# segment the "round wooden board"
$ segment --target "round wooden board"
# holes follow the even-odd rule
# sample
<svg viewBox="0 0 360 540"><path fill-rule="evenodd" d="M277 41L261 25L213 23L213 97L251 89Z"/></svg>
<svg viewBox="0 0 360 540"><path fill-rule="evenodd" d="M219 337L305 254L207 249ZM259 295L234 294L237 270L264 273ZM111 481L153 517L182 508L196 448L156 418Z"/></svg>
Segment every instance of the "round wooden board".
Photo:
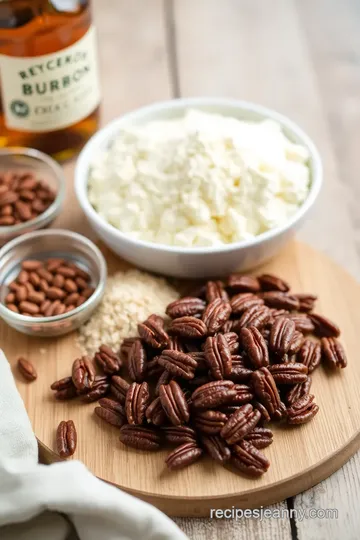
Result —
<svg viewBox="0 0 360 540"><path fill-rule="evenodd" d="M59 460L53 452L55 428L62 419L73 419L78 429L78 445L75 457L85 463L91 471L99 477L155 505L171 516L209 516L210 508L250 508L269 504L297 494L324 479L343 465L360 446L360 363L358 359L358 336L360 329L360 285L342 269L321 254L302 244L292 243L278 257L261 269L278 274L290 282L294 291L318 293L319 297L318 311L329 316L342 327L342 337L349 359L348 369L329 372L321 367L314 373L312 390L321 409L313 421L303 426L295 427L274 426L274 443L264 451L271 463L269 471L259 479L246 478L205 458L187 469L177 472L168 472L163 464L167 451L145 453L126 448L119 441L117 429L103 423L93 414L94 404L84 405L77 402L56 403L49 389L50 384L55 380L68 375L73 360L78 353L74 334L55 340L32 339L17 333L0 323L0 341L10 362L14 363L20 354L26 356L36 365L40 377L34 384L23 383L14 368L14 374L40 445L41 458L46 462ZM112 270L124 268L127 264L106 253Z"/></svg>

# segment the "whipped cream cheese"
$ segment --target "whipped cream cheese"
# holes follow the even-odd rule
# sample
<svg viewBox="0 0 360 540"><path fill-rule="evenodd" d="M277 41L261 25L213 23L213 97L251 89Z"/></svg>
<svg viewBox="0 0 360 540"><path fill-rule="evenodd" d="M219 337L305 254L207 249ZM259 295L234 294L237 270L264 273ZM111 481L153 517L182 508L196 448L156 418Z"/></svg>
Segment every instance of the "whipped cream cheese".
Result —
<svg viewBox="0 0 360 540"><path fill-rule="evenodd" d="M310 183L309 154L307 148L293 143L285 136L279 124L271 120L259 122L246 122L230 117L189 109L182 118L149 122L145 124L123 128L107 148L94 156L88 184L89 200L99 214L112 225L130 237L156 243L186 247L213 246L247 240L287 222L307 197Z"/></svg>

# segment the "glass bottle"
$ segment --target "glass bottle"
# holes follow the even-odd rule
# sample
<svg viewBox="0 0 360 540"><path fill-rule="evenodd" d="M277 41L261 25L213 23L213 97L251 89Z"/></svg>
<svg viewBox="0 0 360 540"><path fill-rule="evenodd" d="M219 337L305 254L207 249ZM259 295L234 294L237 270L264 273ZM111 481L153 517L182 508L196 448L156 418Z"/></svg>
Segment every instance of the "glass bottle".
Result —
<svg viewBox="0 0 360 540"><path fill-rule="evenodd" d="M24 146L36 148L54 156L58 159L66 159L76 153L97 128L99 111L100 93L95 29L91 21L89 0L0 0L0 146Z"/></svg>

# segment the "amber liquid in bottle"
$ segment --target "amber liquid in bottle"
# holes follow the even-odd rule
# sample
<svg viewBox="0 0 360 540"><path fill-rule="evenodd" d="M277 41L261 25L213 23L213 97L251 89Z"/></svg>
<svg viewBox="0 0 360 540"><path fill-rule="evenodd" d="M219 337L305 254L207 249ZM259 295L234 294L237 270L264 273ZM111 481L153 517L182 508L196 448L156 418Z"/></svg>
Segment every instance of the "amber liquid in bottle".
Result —
<svg viewBox="0 0 360 540"><path fill-rule="evenodd" d="M94 96L84 110L84 103L93 92L99 95L98 86L90 84L95 80L98 84L97 64L94 59L94 50L90 59L88 35L93 31L88 0L0 0L0 147L11 146L23 146L36 148L61 160L69 158L78 151L98 127L99 99ZM17 77L12 88L9 75L10 70L12 77ZM10 63L15 58L18 63L25 60L26 65ZM79 43L83 43L83 51L72 47L79 47ZM35 123L29 124L32 113ZM5 95L5 84L7 80L7 95ZM82 109L87 116L82 117ZM11 89L16 87L14 95ZM92 69L91 80L89 73ZM76 120L73 124L70 119Z"/></svg>

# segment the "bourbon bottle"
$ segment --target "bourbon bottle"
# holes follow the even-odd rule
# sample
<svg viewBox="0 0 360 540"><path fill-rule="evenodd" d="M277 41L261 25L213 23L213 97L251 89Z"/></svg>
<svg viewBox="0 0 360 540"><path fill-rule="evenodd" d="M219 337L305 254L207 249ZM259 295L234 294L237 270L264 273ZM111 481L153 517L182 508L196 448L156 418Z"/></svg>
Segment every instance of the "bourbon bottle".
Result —
<svg viewBox="0 0 360 540"><path fill-rule="evenodd" d="M95 29L91 21L89 0L0 0L0 146L24 146L36 148L54 156L60 160L70 158L97 129L100 98L100 92Z"/></svg>

